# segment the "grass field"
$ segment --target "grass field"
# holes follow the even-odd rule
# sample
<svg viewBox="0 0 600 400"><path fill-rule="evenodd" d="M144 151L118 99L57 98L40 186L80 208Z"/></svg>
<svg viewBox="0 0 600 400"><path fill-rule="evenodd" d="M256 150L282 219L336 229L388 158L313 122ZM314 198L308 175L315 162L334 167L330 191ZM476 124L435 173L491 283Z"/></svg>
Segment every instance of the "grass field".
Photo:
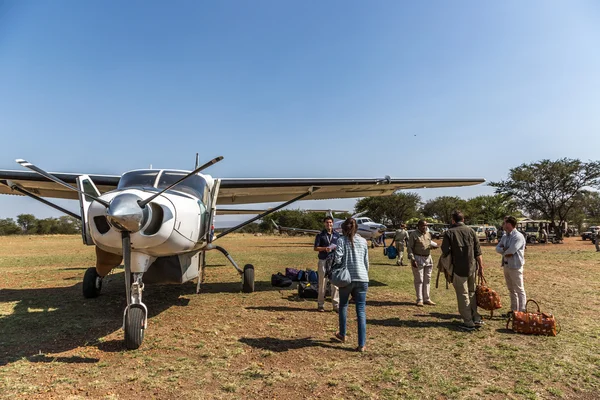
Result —
<svg viewBox="0 0 600 400"><path fill-rule="evenodd" d="M516 335L505 329L505 321L495 317L476 333L457 330L458 318L454 290L432 287L432 297L439 305L415 308L411 270L395 266L377 249L371 250L371 281L367 304L367 352L362 354L352 351L356 345L356 326L353 308L349 314L349 343L344 345L331 340L337 328L337 313L316 313L316 302L298 299L293 290L271 288L270 275L287 267L314 268L317 260L309 237L238 235L223 239L221 243L240 264L253 263L256 269L256 293L242 294L236 272L218 252L208 255L207 280L200 295L195 295L195 284L146 287L144 299L151 315L143 346L134 352L123 350L122 313L125 303L122 269L109 276L98 299L83 299L80 283L85 269L94 264L94 248L82 246L78 236L0 237L0 398L138 399L143 398L286 398L465 399L469 398L516 399L600 399L600 319L600 257L590 243L573 237L560 245L532 245L526 251L525 283L528 297L538 300L544 311L555 314L563 329L556 338ZM509 301L498 259L492 246L483 246L489 284L501 294L506 313Z"/></svg>

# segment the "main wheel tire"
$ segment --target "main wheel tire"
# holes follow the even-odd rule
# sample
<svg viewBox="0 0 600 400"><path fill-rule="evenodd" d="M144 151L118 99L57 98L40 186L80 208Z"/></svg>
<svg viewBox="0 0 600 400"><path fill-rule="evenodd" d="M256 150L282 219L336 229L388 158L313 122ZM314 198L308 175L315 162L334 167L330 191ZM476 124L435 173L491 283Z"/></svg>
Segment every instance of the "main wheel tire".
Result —
<svg viewBox="0 0 600 400"><path fill-rule="evenodd" d="M127 349L132 350L138 349L141 345L143 341L144 335L144 313L143 309L136 307L130 307L126 315L124 331L125 343Z"/></svg>
<svg viewBox="0 0 600 400"><path fill-rule="evenodd" d="M250 293L254 292L254 269L253 265L249 264L248 264L244 266L243 273L242 291L245 293Z"/></svg>
<svg viewBox="0 0 600 400"><path fill-rule="evenodd" d="M84 275L82 288L83 292L83 296L86 298L94 298L98 297L101 291L102 285L102 278L98 274L95 267L92 267L87 269Z"/></svg>
<svg viewBox="0 0 600 400"><path fill-rule="evenodd" d="M527 238L527 242L531 244L535 244L536 242L536 241L535 237L531 236Z"/></svg>

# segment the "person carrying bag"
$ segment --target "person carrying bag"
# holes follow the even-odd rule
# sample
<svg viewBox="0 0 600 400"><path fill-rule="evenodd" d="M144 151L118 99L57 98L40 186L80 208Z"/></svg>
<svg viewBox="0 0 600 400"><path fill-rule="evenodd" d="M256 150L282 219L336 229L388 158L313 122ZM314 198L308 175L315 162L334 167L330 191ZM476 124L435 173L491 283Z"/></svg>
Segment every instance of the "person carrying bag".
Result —
<svg viewBox="0 0 600 400"><path fill-rule="evenodd" d="M358 344L357 351L362 352L366 351L366 296L369 281L368 272L369 267L368 254L368 246L365 239L356 234L358 228L355 219L349 217L342 225L343 236L338 241L338 245L335 251L335 258L331 273L331 282L339 287L340 302L339 317L339 331L334 335L338 340L345 344L346 338L347 312L350 294L354 298L356 307L358 330Z"/></svg>

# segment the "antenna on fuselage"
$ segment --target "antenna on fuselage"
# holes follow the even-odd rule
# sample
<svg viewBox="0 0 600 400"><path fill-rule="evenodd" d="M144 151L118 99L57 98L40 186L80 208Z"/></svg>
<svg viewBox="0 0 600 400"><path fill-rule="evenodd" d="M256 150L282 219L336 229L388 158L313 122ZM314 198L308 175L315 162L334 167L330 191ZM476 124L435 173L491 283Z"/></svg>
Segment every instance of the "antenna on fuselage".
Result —
<svg viewBox="0 0 600 400"><path fill-rule="evenodd" d="M199 153L196 153L195 166L195 168L193 169L197 169L199 165Z"/></svg>

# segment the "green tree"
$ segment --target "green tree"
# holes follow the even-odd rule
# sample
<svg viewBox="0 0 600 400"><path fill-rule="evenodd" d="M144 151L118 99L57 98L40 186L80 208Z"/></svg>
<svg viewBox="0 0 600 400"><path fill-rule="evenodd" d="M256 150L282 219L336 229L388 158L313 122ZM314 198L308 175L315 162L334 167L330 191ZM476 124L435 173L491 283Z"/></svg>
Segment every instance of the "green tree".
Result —
<svg viewBox="0 0 600 400"><path fill-rule="evenodd" d="M421 210L422 214L426 217L435 218L435 219L449 224L451 221L451 216L453 211L458 209L464 212L467 204L465 200L455 196L440 196L425 203Z"/></svg>
<svg viewBox="0 0 600 400"><path fill-rule="evenodd" d="M5 219L0 219L0 235L12 235L16 234L21 233L21 229L17 223L11 218L7 218Z"/></svg>
<svg viewBox="0 0 600 400"><path fill-rule="evenodd" d="M21 228L23 233L28 234L32 234L36 233L37 221L38 221L34 215L30 214L21 214L17 216L17 223Z"/></svg>
<svg viewBox="0 0 600 400"><path fill-rule="evenodd" d="M510 170L507 180L489 183L496 188L496 193L508 196L514 200L519 208L529 213L538 213L545 219L560 224L567 221L569 214L578 202L578 196L588 187L598 188L600 184L600 161L583 162L577 159L570 159L564 158L553 161L548 159L528 164L523 164Z"/></svg>
<svg viewBox="0 0 600 400"><path fill-rule="evenodd" d="M502 223L504 216L511 215L518 217L522 215L517 206L515 201L504 195L498 194L494 195L486 195L478 196L468 200L464 210L462 210L466 215L467 221L472 224L482 224L499 225Z"/></svg>
<svg viewBox="0 0 600 400"><path fill-rule="evenodd" d="M367 197L360 200L356 203L355 212L363 212L373 220L388 225L396 227L405 221L418 215L418 210L421 200L417 193L396 193L392 195L380 197Z"/></svg>

